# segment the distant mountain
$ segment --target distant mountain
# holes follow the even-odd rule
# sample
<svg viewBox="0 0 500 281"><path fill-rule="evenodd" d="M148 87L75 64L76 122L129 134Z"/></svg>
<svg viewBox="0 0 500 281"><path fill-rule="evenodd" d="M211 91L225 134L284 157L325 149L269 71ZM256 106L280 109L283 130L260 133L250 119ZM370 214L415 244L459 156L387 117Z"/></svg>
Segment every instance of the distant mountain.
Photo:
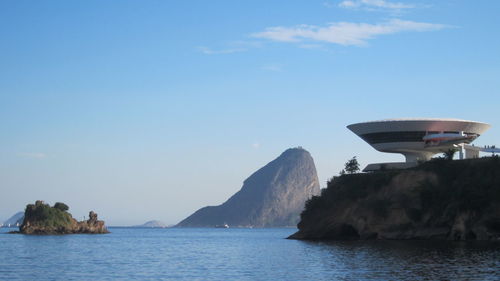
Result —
<svg viewBox="0 0 500 281"><path fill-rule="evenodd" d="M210 206L202 208L179 223L177 227L212 227L226 223L231 227L269 227L296 226L307 199L320 193L319 183L313 159L309 152L301 148L293 148L285 151L280 156L257 171L244 181L242 188L224 203L218 206Z"/></svg>
<svg viewBox="0 0 500 281"><path fill-rule="evenodd" d="M4 226L8 226L9 224L12 226L16 226L17 223L22 224L24 217L24 212L19 212L15 214L14 215L4 222L3 223Z"/></svg>
<svg viewBox="0 0 500 281"><path fill-rule="evenodd" d="M153 228L164 228L168 226L164 223L160 221L156 220L151 220L141 225L133 226L136 227Z"/></svg>

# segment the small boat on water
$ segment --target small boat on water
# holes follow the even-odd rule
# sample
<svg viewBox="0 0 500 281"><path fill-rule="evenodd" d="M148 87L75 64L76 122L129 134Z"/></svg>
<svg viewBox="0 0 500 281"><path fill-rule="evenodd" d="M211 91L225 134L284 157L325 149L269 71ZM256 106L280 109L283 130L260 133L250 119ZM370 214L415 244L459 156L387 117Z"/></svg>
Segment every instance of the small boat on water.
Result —
<svg viewBox="0 0 500 281"><path fill-rule="evenodd" d="M215 228L229 228L229 225L226 223L225 223L221 225L215 225Z"/></svg>

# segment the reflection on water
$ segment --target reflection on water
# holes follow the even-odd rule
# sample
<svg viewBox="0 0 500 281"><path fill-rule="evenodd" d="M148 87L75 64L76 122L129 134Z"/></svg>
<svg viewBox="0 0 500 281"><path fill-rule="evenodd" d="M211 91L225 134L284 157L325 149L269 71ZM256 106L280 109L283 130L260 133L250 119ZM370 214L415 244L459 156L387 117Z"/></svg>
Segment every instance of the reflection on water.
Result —
<svg viewBox="0 0 500 281"><path fill-rule="evenodd" d="M0 234L0 280L130 280L331 280L500 280L500 243L424 241L377 241L311 242L284 239L296 229L149 229L111 228L112 233L107 235L29 236Z"/></svg>
<svg viewBox="0 0 500 281"><path fill-rule="evenodd" d="M429 280L500 280L500 242L465 242L443 241L332 241L330 242L306 242L310 247L314 247L326 257L323 261L325 266L338 273L343 273L340 278L349 280L354 279ZM352 277L352 273L357 274Z"/></svg>

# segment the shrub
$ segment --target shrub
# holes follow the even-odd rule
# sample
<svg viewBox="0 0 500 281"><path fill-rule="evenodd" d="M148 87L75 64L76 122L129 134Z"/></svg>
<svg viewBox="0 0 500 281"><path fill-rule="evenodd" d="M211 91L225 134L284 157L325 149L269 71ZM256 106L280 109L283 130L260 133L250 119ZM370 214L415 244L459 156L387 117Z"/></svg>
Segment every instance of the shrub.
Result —
<svg viewBox="0 0 500 281"><path fill-rule="evenodd" d="M62 211L68 211L69 209L69 207L65 204L60 202L56 202L54 206L54 208L58 209Z"/></svg>
<svg viewBox="0 0 500 281"><path fill-rule="evenodd" d="M42 227L55 228L63 228L68 227L71 223L71 215L65 211L62 211L60 208L64 208L64 206L69 209L66 204L60 203L59 207L59 208L52 207L51 208L48 204L44 204L43 201L37 201L37 204L28 204L25 211L25 218L24 222L30 222L30 224L35 225Z"/></svg>
<svg viewBox="0 0 500 281"><path fill-rule="evenodd" d="M345 169L341 171L341 175L342 175L342 171L344 171L349 174L354 174L360 171L359 164L356 158L356 156L355 155L352 159L348 160L345 164Z"/></svg>

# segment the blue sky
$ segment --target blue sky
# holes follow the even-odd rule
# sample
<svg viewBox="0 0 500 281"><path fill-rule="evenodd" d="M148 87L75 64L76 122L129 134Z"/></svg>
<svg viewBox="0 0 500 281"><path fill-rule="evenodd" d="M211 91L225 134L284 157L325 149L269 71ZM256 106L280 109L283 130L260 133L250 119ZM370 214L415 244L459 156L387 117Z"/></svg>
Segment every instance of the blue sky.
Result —
<svg viewBox="0 0 500 281"><path fill-rule="evenodd" d="M240 188L244 179L289 147L304 146L314 157L322 185L340 170L347 159L357 154L362 165L377 161L403 161L402 155L380 154L345 128L347 124L369 120L402 117L444 117L476 120L492 124L492 128L477 140L477 144L499 144L500 34L499 3L492 1L393 1L372 0L326 1L0 1L0 217L1 221L38 199L67 202L74 216L80 218L92 208L112 225L138 224L153 218L174 224L202 206L220 204Z"/></svg>

